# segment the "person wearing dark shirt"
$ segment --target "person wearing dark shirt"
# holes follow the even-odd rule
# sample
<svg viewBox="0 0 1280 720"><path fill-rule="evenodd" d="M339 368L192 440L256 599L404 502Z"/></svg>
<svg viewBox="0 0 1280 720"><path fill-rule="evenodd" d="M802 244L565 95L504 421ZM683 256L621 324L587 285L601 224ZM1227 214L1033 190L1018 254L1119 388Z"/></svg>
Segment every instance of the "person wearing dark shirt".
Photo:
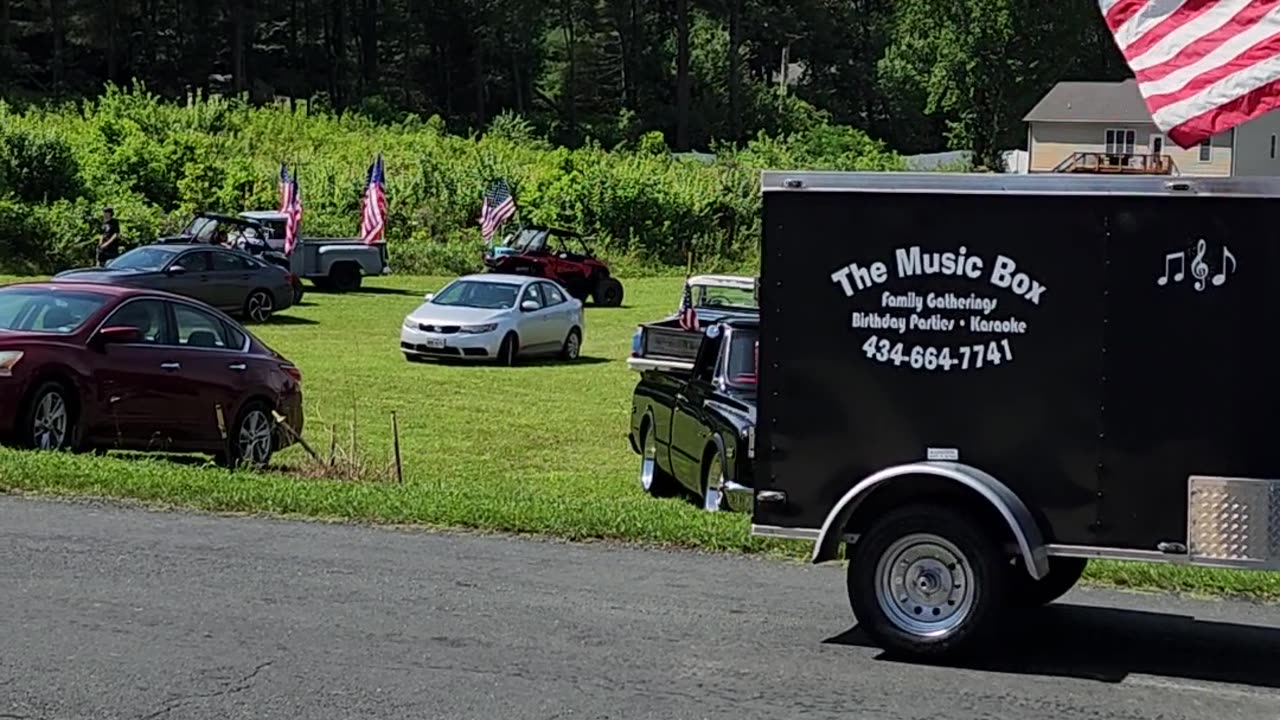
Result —
<svg viewBox="0 0 1280 720"><path fill-rule="evenodd" d="M113 208L107 207L103 211L102 235L98 244L96 253L98 265L102 265L120 254L120 233L118 220L114 218Z"/></svg>

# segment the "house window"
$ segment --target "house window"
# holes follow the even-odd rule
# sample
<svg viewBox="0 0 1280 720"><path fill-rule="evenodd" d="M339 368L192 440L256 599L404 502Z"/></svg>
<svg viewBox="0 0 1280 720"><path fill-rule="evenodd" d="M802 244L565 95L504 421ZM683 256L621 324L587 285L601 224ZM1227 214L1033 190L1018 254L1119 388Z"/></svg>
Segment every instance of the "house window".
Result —
<svg viewBox="0 0 1280 720"><path fill-rule="evenodd" d="M1107 129L1105 132L1105 153L1108 155L1130 155L1134 154L1134 150L1136 138L1136 131L1131 129Z"/></svg>
<svg viewBox="0 0 1280 720"><path fill-rule="evenodd" d="M1270 159L1276 159L1277 141L1277 135L1273 134L1270 137Z"/></svg>
<svg viewBox="0 0 1280 720"><path fill-rule="evenodd" d="M1212 150L1211 137L1202 141L1199 145L1199 162L1210 162L1212 158Z"/></svg>

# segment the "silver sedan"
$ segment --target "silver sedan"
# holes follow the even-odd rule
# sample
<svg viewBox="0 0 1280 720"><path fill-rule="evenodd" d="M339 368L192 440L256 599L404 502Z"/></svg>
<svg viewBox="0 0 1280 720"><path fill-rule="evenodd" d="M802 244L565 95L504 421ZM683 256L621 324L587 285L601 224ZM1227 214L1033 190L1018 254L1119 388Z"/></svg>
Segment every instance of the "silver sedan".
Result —
<svg viewBox="0 0 1280 720"><path fill-rule="evenodd" d="M536 356L558 356L566 360L576 360L580 352L585 324L582 302L570 296L564 288L551 280L521 275L483 273L460 277L435 294L427 293L424 302L403 320L400 345L407 359L416 361L431 357L494 359L506 365L514 364L518 358Z"/></svg>

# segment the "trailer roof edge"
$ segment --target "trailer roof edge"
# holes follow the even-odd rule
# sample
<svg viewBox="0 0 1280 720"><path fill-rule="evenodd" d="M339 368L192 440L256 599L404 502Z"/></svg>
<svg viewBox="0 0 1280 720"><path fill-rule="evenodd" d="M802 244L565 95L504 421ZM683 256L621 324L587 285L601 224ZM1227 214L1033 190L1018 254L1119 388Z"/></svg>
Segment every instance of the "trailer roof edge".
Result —
<svg viewBox="0 0 1280 720"><path fill-rule="evenodd" d="M1185 177L1163 176L1106 176L1051 173L1011 174L989 173L794 171L762 170L761 192L897 192L951 194L1107 195L1136 196L1175 196L1280 198L1280 177Z"/></svg>

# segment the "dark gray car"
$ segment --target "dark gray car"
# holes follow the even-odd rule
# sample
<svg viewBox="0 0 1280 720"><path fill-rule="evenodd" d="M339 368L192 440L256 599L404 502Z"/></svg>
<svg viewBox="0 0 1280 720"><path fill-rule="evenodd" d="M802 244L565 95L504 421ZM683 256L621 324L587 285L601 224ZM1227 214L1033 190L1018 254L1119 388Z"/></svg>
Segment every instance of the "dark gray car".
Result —
<svg viewBox="0 0 1280 720"><path fill-rule="evenodd" d="M101 267L67 270L54 276L54 281L81 281L134 286L162 290L194 298L226 312L257 322L266 321L275 311L287 308L293 304L292 278L287 271L238 250L203 244L161 244L141 247L128 251Z"/></svg>

